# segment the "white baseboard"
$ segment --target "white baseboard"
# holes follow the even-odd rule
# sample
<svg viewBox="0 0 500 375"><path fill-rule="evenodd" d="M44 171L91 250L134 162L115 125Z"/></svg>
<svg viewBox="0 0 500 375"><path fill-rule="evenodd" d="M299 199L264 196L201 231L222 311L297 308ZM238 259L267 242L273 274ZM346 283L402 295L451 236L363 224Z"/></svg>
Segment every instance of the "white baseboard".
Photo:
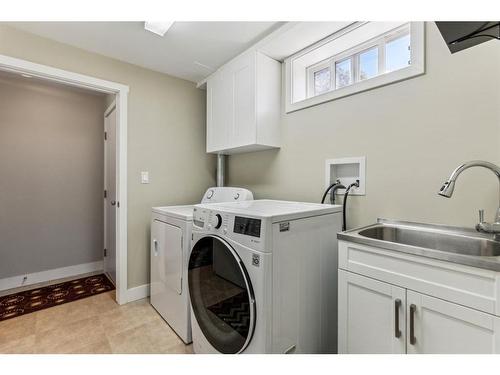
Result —
<svg viewBox="0 0 500 375"><path fill-rule="evenodd" d="M128 289L127 294L127 302L131 302L148 297L150 294L150 284L145 284L140 286Z"/></svg>
<svg viewBox="0 0 500 375"><path fill-rule="evenodd" d="M96 262L88 263L65 267L39 272L0 279L0 291L41 283L49 281L78 275L103 270L103 261L98 261Z"/></svg>

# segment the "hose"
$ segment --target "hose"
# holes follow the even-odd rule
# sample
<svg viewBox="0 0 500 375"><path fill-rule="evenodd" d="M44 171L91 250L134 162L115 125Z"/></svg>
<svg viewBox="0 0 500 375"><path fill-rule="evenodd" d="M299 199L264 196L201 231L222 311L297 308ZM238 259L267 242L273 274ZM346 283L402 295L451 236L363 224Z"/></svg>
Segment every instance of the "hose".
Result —
<svg viewBox="0 0 500 375"><path fill-rule="evenodd" d="M335 182L328 187L325 191L321 200L321 204L324 204L324 202L329 191L337 185L341 185L340 180L336 180Z"/></svg>
<svg viewBox="0 0 500 375"><path fill-rule="evenodd" d="M346 229L346 216L347 198L350 190L353 186L358 187L359 187L359 180L355 180L357 181L349 185L348 186L344 194L343 205L343 226L342 230L345 231Z"/></svg>
<svg viewBox="0 0 500 375"><path fill-rule="evenodd" d="M345 189L345 187L342 183L338 183L338 184L334 186L331 190L330 199L330 201L332 205L335 204L335 200L336 190L341 189Z"/></svg>

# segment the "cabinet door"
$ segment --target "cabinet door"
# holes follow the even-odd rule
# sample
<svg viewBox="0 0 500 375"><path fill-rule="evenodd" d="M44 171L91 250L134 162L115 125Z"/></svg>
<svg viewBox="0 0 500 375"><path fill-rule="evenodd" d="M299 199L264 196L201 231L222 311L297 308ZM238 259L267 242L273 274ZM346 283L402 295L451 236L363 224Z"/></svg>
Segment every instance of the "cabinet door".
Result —
<svg viewBox="0 0 500 375"><path fill-rule="evenodd" d="M407 295L407 353L449 354L500 353L500 318L495 316L456 304L408 290Z"/></svg>
<svg viewBox="0 0 500 375"><path fill-rule="evenodd" d="M405 328L406 290L392 285L339 269L339 288L338 303L339 309L338 332L338 341L339 353L351 353L355 354L364 353L405 353L406 349Z"/></svg>
<svg viewBox="0 0 500 375"><path fill-rule="evenodd" d="M221 70L207 81L207 152L212 152L221 151L229 147L229 132L232 122L233 111L232 100L232 81L226 75L225 70Z"/></svg>
<svg viewBox="0 0 500 375"><path fill-rule="evenodd" d="M255 51L244 55L232 62L228 67L230 77L232 84L231 99L233 107L233 117L230 125L229 136L231 146L236 147L244 145L253 144L256 142L256 86Z"/></svg>

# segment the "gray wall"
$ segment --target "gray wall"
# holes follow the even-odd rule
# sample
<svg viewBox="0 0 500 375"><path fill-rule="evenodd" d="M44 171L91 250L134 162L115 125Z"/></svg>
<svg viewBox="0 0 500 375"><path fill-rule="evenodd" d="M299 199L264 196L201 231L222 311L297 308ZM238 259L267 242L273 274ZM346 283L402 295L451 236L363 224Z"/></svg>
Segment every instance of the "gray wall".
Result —
<svg viewBox="0 0 500 375"><path fill-rule="evenodd" d="M103 126L104 96L40 82L36 80L1 74L0 80L0 278L30 273L102 260L103 236Z"/></svg>
<svg viewBox="0 0 500 375"><path fill-rule="evenodd" d="M128 85L130 89L128 111L128 288L134 287L149 283L149 240L151 206L174 204L187 204L199 201L206 189L214 184L215 170L215 158L205 153L205 120L206 96L204 91L196 88L194 83L145 69L18 30L0 23L0 54L6 55L31 61ZM140 171L150 171L150 184L144 186L140 182Z"/></svg>
<svg viewBox="0 0 500 375"><path fill-rule="evenodd" d="M498 204L498 183L496 177L487 170L468 170L458 181L454 196L450 199L438 197L435 193L454 168L465 160L482 159L500 164L500 44L494 40L451 56L433 22L426 25L426 74L422 76L292 113L281 115L282 147L279 151L268 151L230 156L228 178L231 185L243 186L253 190L256 197L308 201L319 201L325 185L324 167L325 159L353 156L367 156L366 196L350 198L348 209L348 228L368 224L381 217L472 226L477 222L477 208L486 208L487 219L491 219Z"/></svg>

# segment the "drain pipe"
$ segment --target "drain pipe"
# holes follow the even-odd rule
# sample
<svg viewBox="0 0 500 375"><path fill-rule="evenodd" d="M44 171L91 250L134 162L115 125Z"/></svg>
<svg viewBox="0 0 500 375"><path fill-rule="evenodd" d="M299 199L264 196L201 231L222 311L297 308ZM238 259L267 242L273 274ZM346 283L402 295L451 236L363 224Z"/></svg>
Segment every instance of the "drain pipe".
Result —
<svg viewBox="0 0 500 375"><path fill-rule="evenodd" d="M223 154L217 154L217 164L216 181L217 187L224 187L225 183L225 178L226 160L227 156Z"/></svg>

